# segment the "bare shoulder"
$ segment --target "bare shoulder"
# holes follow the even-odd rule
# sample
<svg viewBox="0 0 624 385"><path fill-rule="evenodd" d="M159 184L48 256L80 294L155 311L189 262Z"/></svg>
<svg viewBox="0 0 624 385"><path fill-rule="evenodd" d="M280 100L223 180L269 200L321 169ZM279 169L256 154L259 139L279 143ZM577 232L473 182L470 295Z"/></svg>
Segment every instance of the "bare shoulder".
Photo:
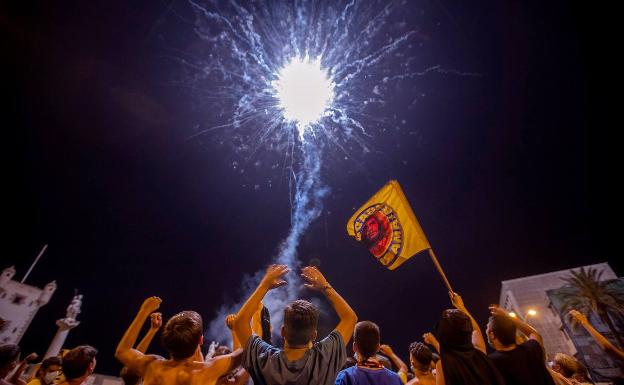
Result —
<svg viewBox="0 0 624 385"><path fill-rule="evenodd" d="M203 362L179 362L161 359L156 361L152 362L144 378L144 385L179 384L191 385L198 384L209 384L214 383L205 375L204 370L206 366Z"/></svg>

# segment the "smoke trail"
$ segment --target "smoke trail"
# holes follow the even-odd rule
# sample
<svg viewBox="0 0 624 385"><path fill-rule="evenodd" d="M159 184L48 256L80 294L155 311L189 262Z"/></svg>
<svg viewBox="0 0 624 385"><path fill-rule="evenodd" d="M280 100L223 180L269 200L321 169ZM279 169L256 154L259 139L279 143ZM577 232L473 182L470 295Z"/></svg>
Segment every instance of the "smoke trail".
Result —
<svg viewBox="0 0 624 385"><path fill-rule="evenodd" d="M306 133L302 145L303 164L294 182L296 186L291 218L291 228L288 235L281 245L276 263L290 265L291 271L286 278L289 283L284 290L272 290L265 298L264 304L270 311L273 325L281 325L283 318L283 309L286 304L296 299L301 283L298 273L301 264L296 253L301 237L308 228L311 222L317 218L322 212L322 199L330 191L323 186L320 179L321 159L320 151L311 133Z"/></svg>
<svg viewBox="0 0 624 385"><path fill-rule="evenodd" d="M309 131L304 134L301 149L303 160L301 167L295 174L293 181L295 188L291 218L291 227L287 236L280 245L278 255L274 259L274 263L289 265L291 269L286 278L288 285L282 288L270 291L263 301L271 315L271 322L276 332L283 321L283 309L290 302L297 298L302 284L299 274L300 262L297 255L297 248L303 235L311 223L322 213L322 200L330 190L323 185L320 178L321 164L321 146L316 142L313 134ZM217 313L216 318L211 321L207 330L208 337L218 341L230 343L231 339L231 332L224 326L224 320L227 315L235 312L241 307L242 303L231 306L222 306ZM256 287L265 272L262 270L244 278L244 286L245 300L248 294Z"/></svg>

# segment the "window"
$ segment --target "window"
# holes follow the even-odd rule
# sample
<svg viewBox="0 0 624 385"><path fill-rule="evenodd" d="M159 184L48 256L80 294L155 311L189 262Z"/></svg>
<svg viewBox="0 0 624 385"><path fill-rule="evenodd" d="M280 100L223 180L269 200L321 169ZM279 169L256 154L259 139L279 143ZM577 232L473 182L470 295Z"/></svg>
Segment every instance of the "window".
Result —
<svg viewBox="0 0 624 385"><path fill-rule="evenodd" d="M25 296L17 294L16 293L12 300L12 303L16 305L20 305L24 303L26 298Z"/></svg>

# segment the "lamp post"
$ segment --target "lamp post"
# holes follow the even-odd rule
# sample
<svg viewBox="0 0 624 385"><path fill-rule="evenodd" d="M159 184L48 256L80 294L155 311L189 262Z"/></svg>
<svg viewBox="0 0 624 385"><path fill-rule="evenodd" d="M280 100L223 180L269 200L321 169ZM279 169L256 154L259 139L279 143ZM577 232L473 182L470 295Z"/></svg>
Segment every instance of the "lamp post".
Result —
<svg viewBox="0 0 624 385"><path fill-rule="evenodd" d="M531 317L535 317L537 315L537 311L531 308L529 308L525 314L524 319L525 322L528 322L528 318Z"/></svg>

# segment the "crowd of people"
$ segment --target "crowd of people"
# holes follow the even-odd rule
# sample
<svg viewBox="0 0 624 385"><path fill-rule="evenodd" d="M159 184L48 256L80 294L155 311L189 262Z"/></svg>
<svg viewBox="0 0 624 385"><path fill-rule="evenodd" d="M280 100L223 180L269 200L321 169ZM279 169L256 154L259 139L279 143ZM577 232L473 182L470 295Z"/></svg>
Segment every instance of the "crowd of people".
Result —
<svg viewBox="0 0 624 385"><path fill-rule="evenodd" d="M548 363L540 334L530 325L497 306L490 306L490 316L484 334L458 294L453 292L448 293L453 308L445 309L434 329L409 345L409 368L389 346L381 344L380 327L371 320L358 321L356 313L316 267L306 267L300 272L306 287L323 294L338 315L339 322L328 336L321 338L317 335L318 309L306 300L295 300L284 308L283 324L279 331L284 345L280 348L272 344L270 318L262 300L268 292L287 284L284 278L290 269L284 265L271 265L259 284L237 313L227 316L224 321L232 333L232 347L212 344L204 357L201 347L204 343L202 317L194 311L183 311L171 317L163 326L161 314L157 312L162 301L157 297L147 298L118 344L115 355L123 366L120 376L126 385L193 385L198 384L317 385L416 385L569 385L592 384L586 368L575 358L561 353L556 354L552 363ZM95 369L97 350L90 346L79 346L58 357L49 357L42 361L30 376L23 375L28 363L37 359L32 355L20 360L20 348L15 344L0 345L0 385L83 385ZM595 330L584 315L572 310L569 315L590 333L599 346L620 362L624 361L624 352ZM159 329L163 346L169 354L168 358L145 353ZM149 330L139 343L135 345L144 323L150 321ZM350 340L353 356L347 353ZM487 353L486 342L492 351Z"/></svg>

